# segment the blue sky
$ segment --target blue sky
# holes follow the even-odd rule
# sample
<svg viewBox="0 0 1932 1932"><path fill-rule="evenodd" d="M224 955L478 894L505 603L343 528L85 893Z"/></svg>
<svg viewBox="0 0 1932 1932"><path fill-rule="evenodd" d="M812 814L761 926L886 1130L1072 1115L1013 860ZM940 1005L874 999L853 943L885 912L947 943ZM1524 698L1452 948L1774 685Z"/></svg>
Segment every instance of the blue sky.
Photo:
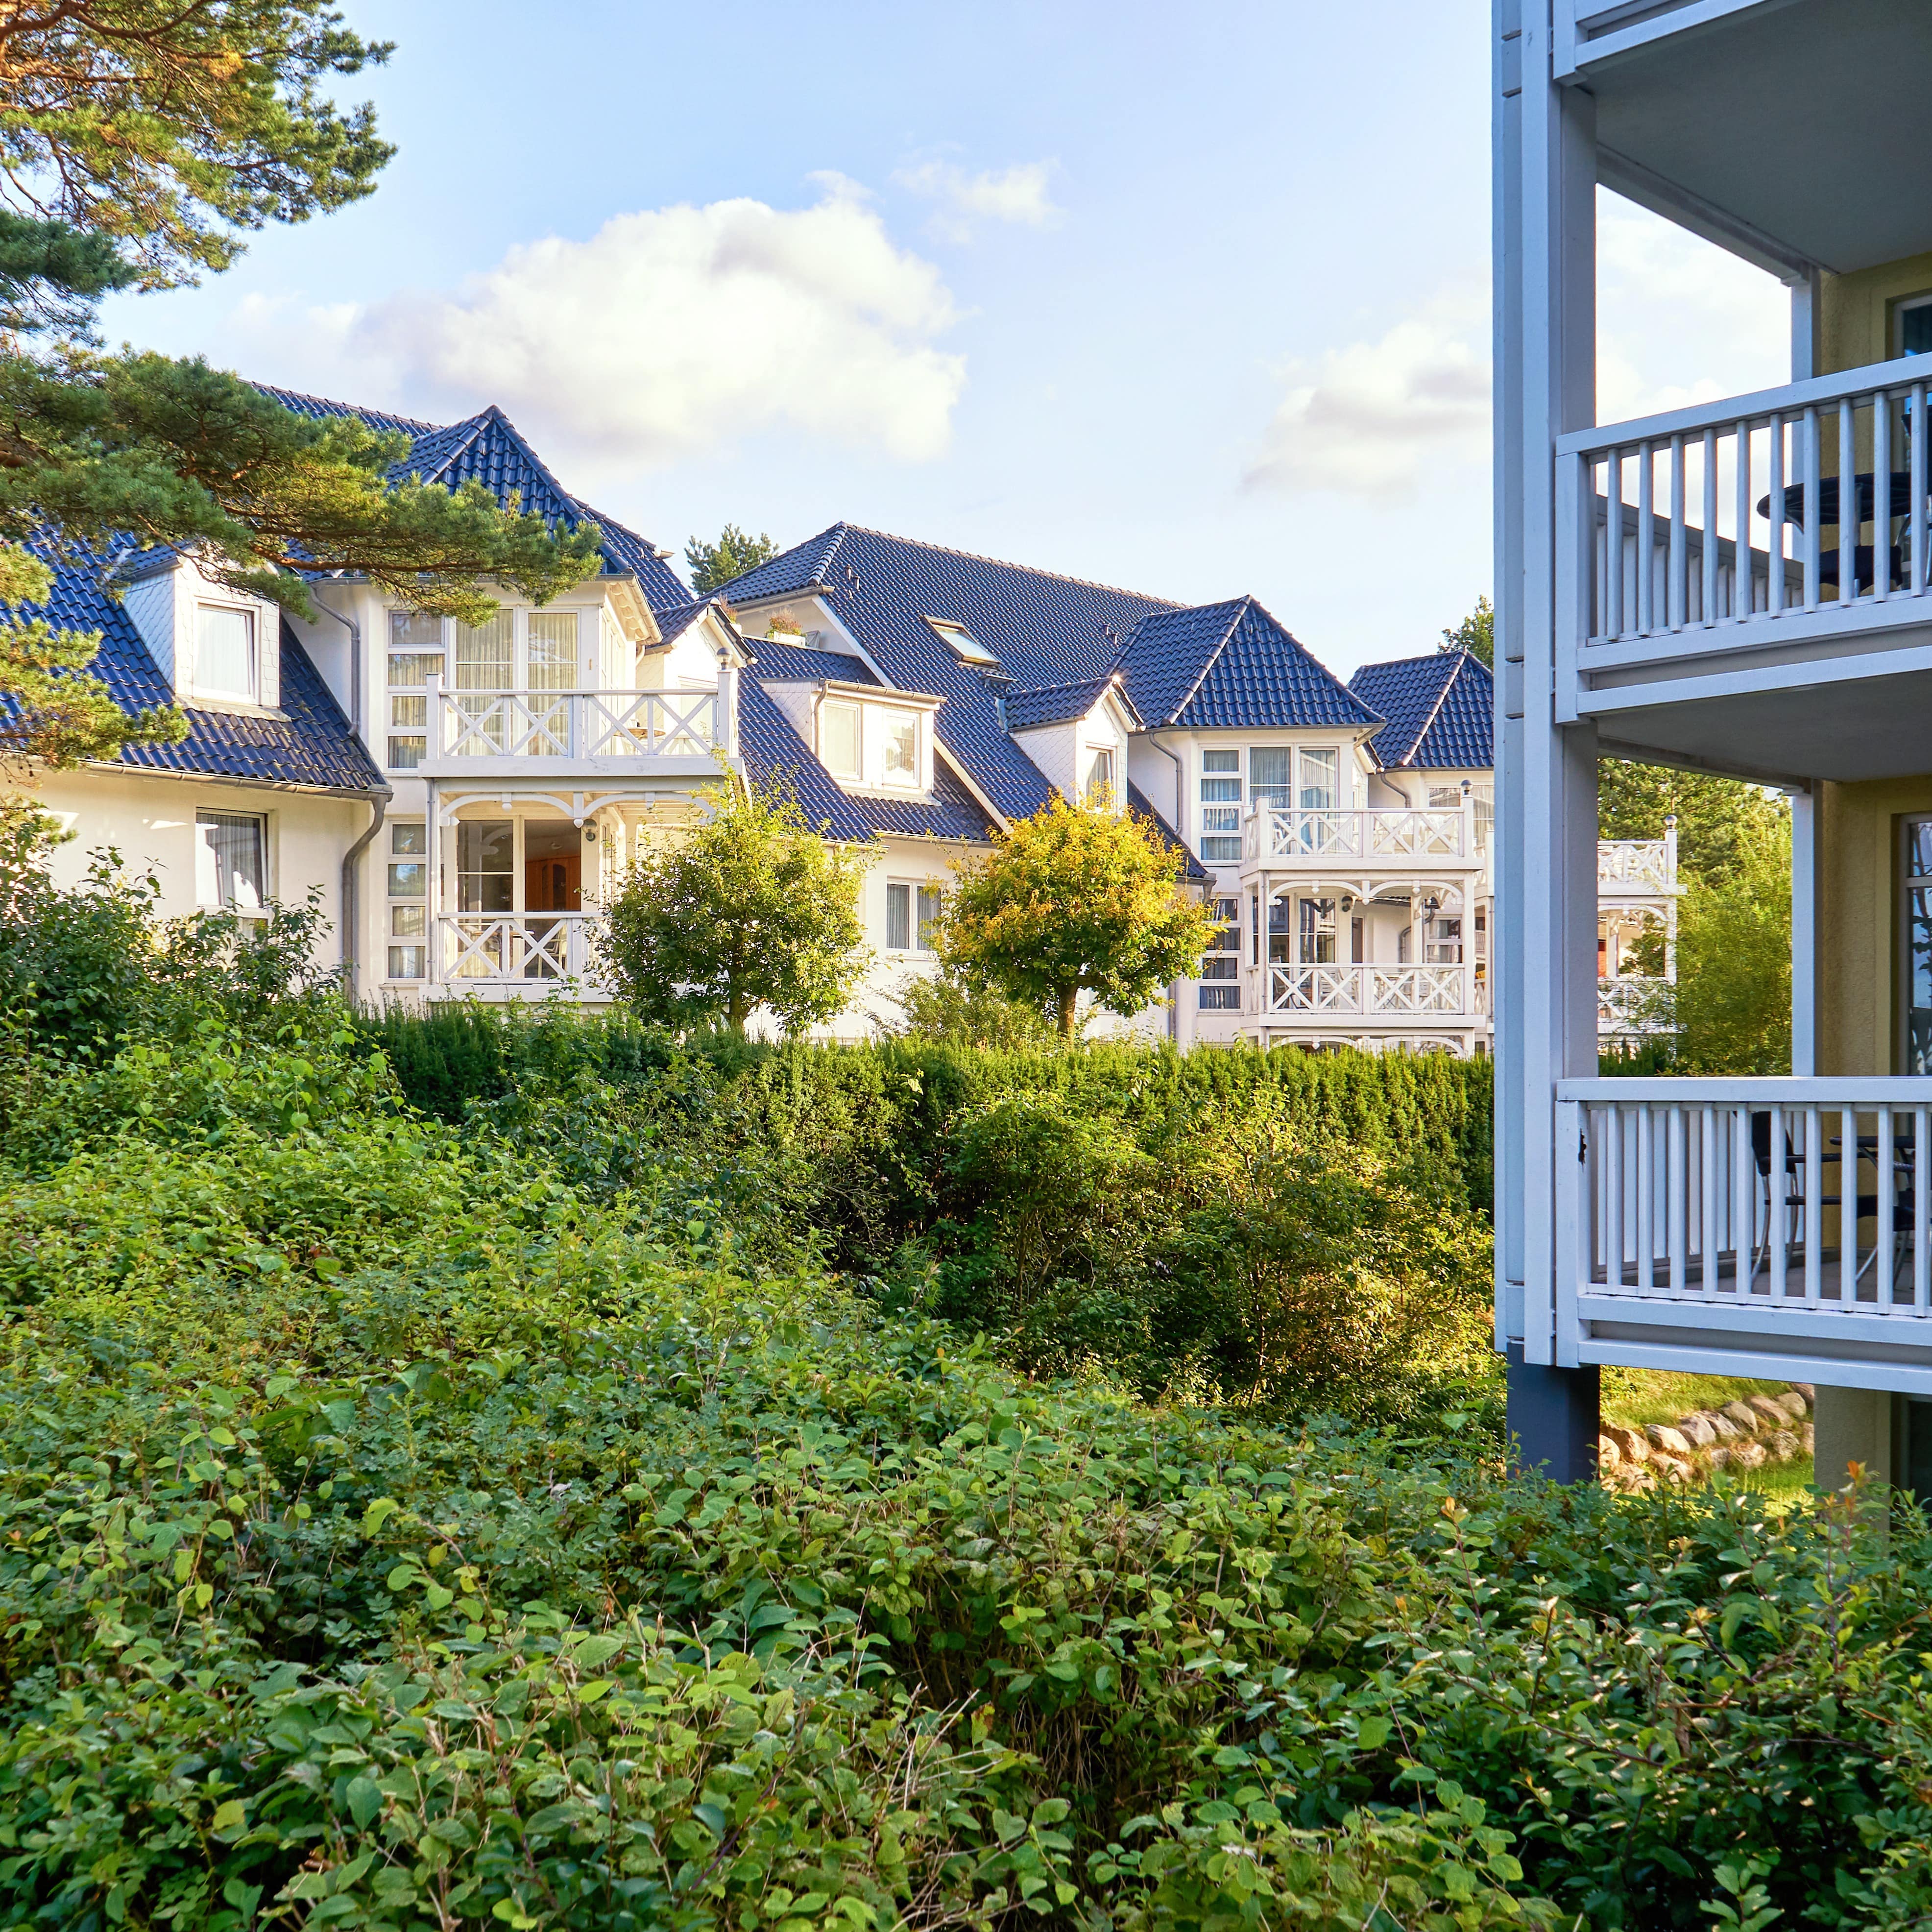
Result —
<svg viewBox="0 0 1932 1932"><path fill-rule="evenodd" d="M257 236L238 268L197 290L116 302L110 334L211 358L262 379L443 420L497 401L573 488L668 547L732 520L792 542L838 518L1192 602L1252 592L1334 668L1423 650L1489 586L1486 4L1426 0L1374 10L1323 4L932 5L583 4L565 10L452 0L350 0L356 26L398 43L392 64L341 89L373 100L398 154L373 199L331 218ZM1606 417L1781 379L1782 296L1772 283L1617 204L1606 204L1602 394Z"/></svg>

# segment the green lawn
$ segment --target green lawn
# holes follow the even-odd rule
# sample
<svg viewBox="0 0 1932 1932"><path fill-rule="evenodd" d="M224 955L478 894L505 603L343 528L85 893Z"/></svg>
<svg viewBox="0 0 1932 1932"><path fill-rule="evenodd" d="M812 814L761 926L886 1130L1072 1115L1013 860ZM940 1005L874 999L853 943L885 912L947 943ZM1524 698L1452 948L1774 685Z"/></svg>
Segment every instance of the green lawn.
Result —
<svg viewBox="0 0 1932 1932"><path fill-rule="evenodd" d="M1602 1372L1601 1403L1604 1420L1628 1426L1670 1423L1694 1409L1715 1408L1754 1393L1782 1394L1790 1385L1781 1382L1728 1378L1607 1366ZM1780 1510L1806 1502L1814 1478L1813 1460L1808 1454L1784 1463L1771 1464L1726 1478L1756 1491Z"/></svg>

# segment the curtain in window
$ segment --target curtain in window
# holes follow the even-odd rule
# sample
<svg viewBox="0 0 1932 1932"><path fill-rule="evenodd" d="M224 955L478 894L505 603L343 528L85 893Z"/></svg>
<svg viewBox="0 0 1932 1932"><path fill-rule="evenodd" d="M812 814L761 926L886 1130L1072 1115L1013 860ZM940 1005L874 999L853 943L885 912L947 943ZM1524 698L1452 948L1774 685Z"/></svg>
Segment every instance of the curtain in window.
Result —
<svg viewBox="0 0 1932 1932"><path fill-rule="evenodd" d="M252 613L228 607L200 606L197 652L194 682L200 688L252 700L256 694L254 620Z"/></svg>
<svg viewBox="0 0 1932 1932"><path fill-rule="evenodd" d="M904 884L889 884L886 890L887 932L886 944L889 951L910 951L912 944L912 887Z"/></svg>
<svg viewBox="0 0 1932 1932"><path fill-rule="evenodd" d="M1338 754L1334 749L1304 750L1300 755L1300 806L1304 812L1333 812L1339 804L1337 782Z"/></svg>
<svg viewBox="0 0 1932 1932"><path fill-rule="evenodd" d="M917 889L917 942L919 950L925 952L935 951L934 929L940 917L942 901L940 887L922 886Z"/></svg>
<svg viewBox="0 0 1932 1932"><path fill-rule="evenodd" d="M467 719L481 721L478 728L466 738L460 748L466 754L488 755L507 748L506 724L502 707L493 695L514 688L514 626L512 613L500 610L496 616L480 627L457 623L454 628L454 685L458 693L478 694L459 697L457 702Z"/></svg>
<svg viewBox="0 0 1932 1932"><path fill-rule="evenodd" d="M238 910L258 910L266 902L263 820L251 816L200 812L196 819L196 887L200 904Z"/></svg>
<svg viewBox="0 0 1932 1932"><path fill-rule="evenodd" d="M529 688L533 691L566 691L577 688L578 680L578 618L575 611L534 611L529 618Z"/></svg>
<svg viewBox="0 0 1932 1932"><path fill-rule="evenodd" d="M1251 802L1265 802L1286 809L1292 803L1291 773L1292 752L1287 748L1253 748L1249 752L1250 796Z"/></svg>

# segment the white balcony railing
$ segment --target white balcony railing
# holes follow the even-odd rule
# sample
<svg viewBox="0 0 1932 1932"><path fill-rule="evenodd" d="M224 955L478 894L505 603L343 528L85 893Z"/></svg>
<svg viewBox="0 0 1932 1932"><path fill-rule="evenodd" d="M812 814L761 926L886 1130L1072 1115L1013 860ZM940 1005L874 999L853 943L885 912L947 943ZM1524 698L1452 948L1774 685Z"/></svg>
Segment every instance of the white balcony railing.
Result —
<svg viewBox="0 0 1932 1932"><path fill-rule="evenodd" d="M503 988L523 994L539 992L572 980L594 989L597 984L590 940L591 928L600 915L581 912L544 912L500 915L458 914L436 920L439 978L464 992Z"/></svg>
<svg viewBox="0 0 1932 1932"><path fill-rule="evenodd" d="M1601 1036L1646 1036L1667 1034L1673 1030L1664 1004L1670 982L1658 978L1624 976L1599 978L1598 997L1598 1030Z"/></svg>
<svg viewBox="0 0 1932 1932"><path fill-rule="evenodd" d="M440 689L431 685L428 760L461 758L528 758L580 760L708 756L724 740L719 694L710 692L476 692Z"/></svg>
<svg viewBox="0 0 1932 1932"><path fill-rule="evenodd" d="M1924 1320L1932 1313L1932 1079L1573 1080L1558 1083L1558 1185L1574 1176L1579 1192L1568 1208L1570 1285L1586 1318L1622 1319L1600 1297L1636 1304L1700 1304L1736 1322L1762 1317L1799 1334L1844 1331L1791 1328L1790 1317L1810 1312Z"/></svg>
<svg viewBox="0 0 1932 1932"><path fill-rule="evenodd" d="M1246 824L1244 858L1251 863L1291 863L1335 860L1372 863L1383 861L1474 862L1476 853L1473 811L1366 808L1300 809L1261 802L1250 808Z"/></svg>
<svg viewBox="0 0 1932 1932"><path fill-rule="evenodd" d="M1598 650L1678 637L1705 649L1748 645L1807 618L1813 630L1919 619L1932 574L1928 552L1928 437L1922 433L1929 372L1924 358L1905 359L1564 436L1558 440L1558 519L1578 567L1576 634Z"/></svg>
<svg viewBox="0 0 1932 1932"><path fill-rule="evenodd" d="M1665 841L1621 841L1600 840L1598 850L1598 882L1600 891L1606 889L1624 895L1668 894L1677 888L1671 844Z"/></svg>
<svg viewBox="0 0 1932 1932"><path fill-rule="evenodd" d="M1472 1013L1470 968L1462 964L1270 964L1260 969L1264 1012L1272 1014L1413 1018L1460 1018Z"/></svg>

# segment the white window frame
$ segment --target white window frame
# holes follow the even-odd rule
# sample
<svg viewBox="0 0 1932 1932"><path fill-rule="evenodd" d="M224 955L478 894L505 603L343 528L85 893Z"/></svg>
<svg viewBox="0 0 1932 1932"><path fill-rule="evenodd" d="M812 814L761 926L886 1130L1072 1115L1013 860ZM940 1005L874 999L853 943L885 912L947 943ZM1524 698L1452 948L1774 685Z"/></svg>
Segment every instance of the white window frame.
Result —
<svg viewBox="0 0 1932 1932"><path fill-rule="evenodd" d="M1240 1011L1240 902L1238 896L1217 896L1213 902L1215 915L1220 922L1215 944L1204 953L1197 992L1197 1010L1205 1012ZM1225 996L1231 989L1234 995L1231 1001Z"/></svg>
<svg viewBox="0 0 1932 1932"><path fill-rule="evenodd" d="M915 791L920 790L922 752L919 712L897 708L879 707L878 716L882 728L880 742L880 770L881 787ZM909 725L911 731L911 764L910 772L902 775L886 770L885 763L893 734L902 727ZM863 748L863 723L860 726L862 754ZM866 707L860 706L862 713Z"/></svg>
<svg viewBox="0 0 1932 1932"><path fill-rule="evenodd" d="M841 698L824 698L818 704L815 719L818 755L826 771L835 777L853 783L862 782L865 764L864 706L857 700ZM834 711L850 713L853 720L854 758L850 769L842 769L832 763L827 740L826 714Z"/></svg>
<svg viewBox="0 0 1932 1932"><path fill-rule="evenodd" d="M1897 300L1892 305L1891 355L1900 358L1907 352L1904 346L1905 318L1908 314L1932 310L1932 291Z"/></svg>
<svg viewBox="0 0 1932 1932"><path fill-rule="evenodd" d="M197 811L194 825L196 904L204 910L233 913L245 917L263 916L274 895L270 830L267 815L258 814ZM254 828L260 877L255 885L256 903L252 905L238 903L222 894L220 882L219 862L214 850L203 836L203 828L221 823L250 825ZM212 878L214 883L211 891L206 882Z"/></svg>
<svg viewBox="0 0 1932 1932"><path fill-rule="evenodd" d="M432 856L429 852L426 821L405 820L392 820L384 860L386 979L394 983L414 983L426 980L431 937L428 929L428 885ZM418 868L422 882L416 892L398 889L398 874L412 865ZM399 957L413 950L418 956L417 970L398 970ZM399 929L408 923L412 912L420 930L413 934ZM419 849L413 852L404 849L405 839L414 834Z"/></svg>
<svg viewBox="0 0 1932 1932"><path fill-rule="evenodd" d="M383 762L387 770L412 771L427 754L428 740L427 680L433 674L447 688L449 664L448 626L446 620L430 619L436 637L433 646L424 639L400 650L394 642L398 619L421 620L422 614L392 606L385 613L383 664L384 723ZM393 677L393 661L397 658L436 658L440 668L424 672L422 682L399 685ZM414 758L398 757L398 747L406 747L412 740L420 740L420 748ZM420 709L420 723L407 708L412 706Z"/></svg>
<svg viewBox="0 0 1932 1932"><path fill-rule="evenodd" d="M262 651L260 614L255 606L200 597L194 605L195 620L194 688L198 694L259 705L262 688ZM203 620L206 615L218 613L241 617L247 628L248 670L245 689L216 684L208 677L203 634Z"/></svg>
<svg viewBox="0 0 1932 1932"><path fill-rule="evenodd" d="M1200 858L1207 864L1238 863L1241 856L1241 817L1243 805L1243 757L1239 748L1219 746L1203 748L1202 766L1198 776L1200 826L1197 842ZM1210 758L1233 760L1231 767L1210 770L1206 762ZM1232 796L1209 796L1210 786L1232 787ZM1209 814L1217 814L1210 823Z"/></svg>
<svg viewBox="0 0 1932 1932"><path fill-rule="evenodd" d="M884 950L898 957L934 956L937 950L930 942L930 934L940 915L941 888L932 880L888 880L886 885L886 943ZM902 895L908 944L896 944L893 938L894 895Z"/></svg>
<svg viewBox="0 0 1932 1932"><path fill-rule="evenodd" d="M1106 770L1105 784L1108 792L1107 804L1111 809L1119 810L1122 800L1118 773L1118 748L1112 744L1090 744L1083 748L1088 767L1082 785L1082 802L1092 808L1100 805L1099 769L1104 761Z"/></svg>

